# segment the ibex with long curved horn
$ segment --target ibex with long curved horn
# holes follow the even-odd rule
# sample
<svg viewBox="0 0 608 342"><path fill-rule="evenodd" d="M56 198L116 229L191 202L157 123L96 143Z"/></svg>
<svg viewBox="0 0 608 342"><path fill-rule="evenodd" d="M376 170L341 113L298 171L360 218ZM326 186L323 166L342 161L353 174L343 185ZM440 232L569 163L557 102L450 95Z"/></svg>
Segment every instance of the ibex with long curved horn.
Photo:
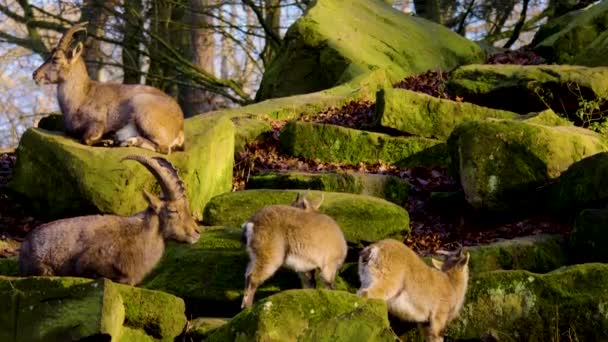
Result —
<svg viewBox="0 0 608 342"><path fill-rule="evenodd" d="M60 108L63 114L66 133L80 140L87 145L94 145L113 134L115 144L122 146L136 146L167 154L173 150L184 149L184 116L182 110L174 99L158 89L143 85L128 85L113 83L104 83L90 80L82 57L83 45L80 41L72 48L70 47L75 33L86 30L86 23L81 23L72 27L63 35L58 44L52 51L49 58L32 74L37 84L57 84L57 96Z"/></svg>
<svg viewBox="0 0 608 342"><path fill-rule="evenodd" d="M153 269L164 253L165 241L169 239L194 244L200 237L197 224L190 212L189 205L183 185L172 165L164 159L159 157L152 158L138 155L123 158L140 162L152 173L160 184L163 192L163 197L159 198L143 190L145 197L149 205L145 210L131 217L124 217L112 215L92 215L59 220L42 225L31 231L21 245L19 259L19 267L21 275L105 277L122 283L136 285Z"/></svg>

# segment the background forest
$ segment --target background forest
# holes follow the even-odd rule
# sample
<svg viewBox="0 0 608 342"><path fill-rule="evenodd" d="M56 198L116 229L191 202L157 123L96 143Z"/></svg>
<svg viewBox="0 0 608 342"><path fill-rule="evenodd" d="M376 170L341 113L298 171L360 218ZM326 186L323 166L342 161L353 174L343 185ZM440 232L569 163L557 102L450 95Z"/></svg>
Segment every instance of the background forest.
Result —
<svg viewBox="0 0 608 342"><path fill-rule="evenodd" d="M78 22L88 21L88 34L78 38L86 40L85 58L91 79L129 83L144 83L158 87L178 98L187 117L225 107L243 105L255 101L257 88L264 70L282 44L287 27L301 16L313 0L95 0L75 1L53 0L0 0L0 148L13 148L18 142L20 135L46 113L57 110L53 86L37 87L31 79L31 73L48 55L49 51L66 28ZM484 47L516 48L529 42L537 28L548 19L587 5L593 1L543 0L398 0L390 2L396 9L435 21L462 35L480 42Z"/></svg>

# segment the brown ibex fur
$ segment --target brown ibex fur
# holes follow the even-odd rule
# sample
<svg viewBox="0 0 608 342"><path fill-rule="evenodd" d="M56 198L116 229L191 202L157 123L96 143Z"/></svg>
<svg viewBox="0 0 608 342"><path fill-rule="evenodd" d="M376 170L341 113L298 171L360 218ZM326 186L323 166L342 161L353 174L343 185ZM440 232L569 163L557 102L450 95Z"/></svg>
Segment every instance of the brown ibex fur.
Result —
<svg viewBox="0 0 608 342"><path fill-rule="evenodd" d="M420 325L427 341L442 341L446 325L458 316L463 304L468 284L468 269L469 253L464 254L461 247L457 252L439 251L446 256L443 262L433 259L434 268L426 264L413 250L396 240L386 239L377 242L366 247L360 252L359 261L359 274L361 282L361 287L358 294L364 297L382 299L387 302L390 313L402 320L421 323Z"/></svg>
<svg viewBox="0 0 608 342"><path fill-rule="evenodd" d="M57 98L64 117L64 127L67 134L80 140L87 145L93 145L101 142L103 138L114 134L114 143L123 146L136 146L167 154L173 150L184 149L184 116L182 110L174 99L158 89L143 85L129 85L113 83L104 83L90 80L85 63L81 57L83 50L83 42L78 42L75 47L70 48L75 32L85 30L86 23L80 23L69 29L62 37L45 62L33 72L33 78L37 84L57 84Z"/></svg>
<svg viewBox="0 0 608 342"><path fill-rule="evenodd" d="M254 296L257 289L261 284L275 273L282 265L299 273L305 287L310 288L315 287L315 271L320 268L320 276L326 287L334 289L335 275L344 262L347 252L347 245L342 232L338 225L332 218L317 211L321 204L322 200L313 205L305 197L298 194L296 199L291 206L283 205L273 205L262 208L243 224L244 234L250 259L245 276L246 280L244 296L241 307L250 307L253 303Z"/></svg>
<svg viewBox="0 0 608 342"><path fill-rule="evenodd" d="M165 241L170 239L193 244L200 238L197 224L191 214L183 185L176 171L168 161L160 157L128 156L123 159L135 160L144 165L155 177L160 184L163 191L163 197L159 198L143 190L145 197L149 205L145 210L131 217L126 217L111 215L92 215L58 220L39 226L29 233L21 245L19 257L19 268L21 275L102 277L135 286L154 268L164 253Z"/></svg>

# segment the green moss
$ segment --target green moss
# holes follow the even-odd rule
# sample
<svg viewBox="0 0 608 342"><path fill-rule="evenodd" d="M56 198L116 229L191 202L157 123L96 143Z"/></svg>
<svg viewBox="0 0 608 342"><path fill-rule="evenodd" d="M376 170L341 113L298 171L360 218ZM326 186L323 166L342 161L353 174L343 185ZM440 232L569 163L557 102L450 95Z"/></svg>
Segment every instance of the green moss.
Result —
<svg viewBox="0 0 608 342"><path fill-rule="evenodd" d="M549 193L550 200L548 204L549 208L558 213L565 214L563 213L575 214L586 208L602 205L608 200L608 180L605 176L608 171L608 153L599 153L583 159L571 165L551 186Z"/></svg>
<svg viewBox="0 0 608 342"><path fill-rule="evenodd" d="M11 258L0 258L0 275L5 276L18 276L18 259L17 257L13 257Z"/></svg>
<svg viewBox="0 0 608 342"><path fill-rule="evenodd" d="M190 321L189 326L190 327L187 336L196 342L205 340L209 335L222 326L226 324L230 320L227 318L221 318L201 317Z"/></svg>
<svg viewBox="0 0 608 342"><path fill-rule="evenodd" d="M124 324L129 327L135 329L139 329L158 340L172 341L176 336L180 335L186 325L185 308L185 304L182 299L159 291L154 291L118 284L114 284L123 300L125 309L125 314L126 318Z"/></svg>
<svg viewBox="0 0 608 342"><path fill-rule="evenodd" d="M369 196L331 192L324 192L324 201L319 211L333 217L341 228L348 242L357 245L363 242L370 242L389 237L401 237L409 231L409 216L406 210L394 204L381 199ZM213 198L205 210L205 223L211 225L223 225L239 227L258 210L265 206L275 204L289 204L295 199L296 191L282 190L249 190L223 194ZM311 191L309 195L313 198L320 198L320 191Z"/></svg>
<svg viewBox="0 0 608 342"><path fill-rule="evenodd" d="M318 124L303 122L290 122L283 129L280 136L281 148L287 154L308 159L316 159L327 162L337 162L350 164L387 162L401 166L434 165L447 165L447 157L445 146L440 141L421 137L394 137L384 134L367 132L333 125Z"/></svg>
<svg viewBox="0 0 608 342"><path fill-rule="evenodd" d="M580 107L580 97L589 100L608 97L608 68L592 68L575 65L521 65L495 64L493 65L469 65L460 67L452 72L448 85L451 92L455 95L463 97L466 101L493 108L504 109L523 114L545 110L548 106L558 113L568 113L572 115L571 119L575 119L574 113Z"/></svg>
<svg viewBox="0 0 608 342"><path fill-rule="evenodd" d="M535 50L551 62L562 64L577 64L585 61L585 58L581 58L582 54L597 52L597 50L591 51L587 48L605 31L608 26L608 3L604 2L599 2L595 6L560 17L548 23L550 35L544 30L540 30L539 34L547 37L541 41L540 37L535 39L536 45ZM599 56L595 57L599 61Z"/></svg>
<svg viewBox="0 0 608 342"><path fill-rule="evenodd" d="M502 271L482 273L472 278L464 306L459 318L449 328L446 335L456 339L471 339L491 335L504 340L547 341L555 339L559 340L574 336L579 340L599 341L608 338L608 316L605 309L608 298L608 291L604 285L608 278L608 265L600 264L585 264L563 268L546 274L537 274L524 271Z"/></svg>
<svg viewBox="0 0 608 342"><path fill-rule="evenodd" d="M269 297L260 301L251 309L245 310L235 317L227 324L221 327L211 334L208 341L369 341L394 341L395 339L389 325L386 305L381 300L367 300L352 294L340 291L316 290L289 290Z"/></svg>
<svg viewBox="0 0 608 342"><path fill-rule="evenodd" d="M549 109L538 112L535 112L520 116L514 119L516 120L536 124L548 126L572 126L572 123L566 119L557 115L553 110Z"/></svg>
<svg viewBox="0 0 608 342"><path fill-rule="evenodd" d="M370 195L382 198L397 204L402 205L407 202L409 191L409 183L396 176L350 172L326 173L282 172L268 172L257 175L251 176L247 184L248 189L306 189L326 191L344 192Z"/></svg>
<svg viewBox="0 0 608 342"><path fill-rule="evenodd" d="M503 270L513 270L515 269L541 273L548 272L565 265L568 260L565 249L562 242L562 238L558 235L536 235L497 242L492 244L473 247L469 248L471 256L469 265L472 274L475 274L488 271Z"/></svg>
<svg viewBox="0 0 608 342"><path fill-rule="evenodd" d="M550 180L556 178L572 164L590 155L607 150L608 144L598 135L588 130L564 126L552 127L508 120L493 120L482 122L467 122L460 125L455 129L448 141L452 163L451 169L460 179L468 202L475 207L497 212L505 212L514 208L538 209L538 201L536 189Z"/></svg>
<svg viewBox="0 0 608 342"><path fill-rule="evenodd" d="M161 190L151 174L143 167L134 161L120 162L122 158L130 154L159 155L140 148L115 148L89 147L61 135L37 129L30 129L23 135L17 152L18 160L10 185L11 189L27 198L28 206L44 215L51 217L64 217L93 212L113 213L123 215L130 215L145 208L146 204L141 194L142 188L157 193ZM200 219L204 206L211 196L231 190L234 146L234 126L227 118L207 117L196 117L186 120L186 151L173 153L167 157L176 167L185 185L193 214Z"/></svg>
<svg viewBox="0 0 608 342"><path fill-rule="evenodd" d="M440 25L396 11L381 1L354 0L348 1L327 0L317 2L289 28L285 36L281 49L266 70L256 97L258 100L317 91L350 81L373 70L384 69L393 81L408 75L438 68L448 70L458 65L483 60L483 55L478 46Z"/></svg>
<svg viewBox="0 0 608 342"><path fill-rule="evenodd" d="M508 119L518 117L515 113L487 108L464 102L457 102L438 98L409 90L388 88L382 90L378 93L375 114L377 123L381 126L394 129L411 134L429 138L446 139L457 124L465 121L488 118L488 117Z"/></svg>

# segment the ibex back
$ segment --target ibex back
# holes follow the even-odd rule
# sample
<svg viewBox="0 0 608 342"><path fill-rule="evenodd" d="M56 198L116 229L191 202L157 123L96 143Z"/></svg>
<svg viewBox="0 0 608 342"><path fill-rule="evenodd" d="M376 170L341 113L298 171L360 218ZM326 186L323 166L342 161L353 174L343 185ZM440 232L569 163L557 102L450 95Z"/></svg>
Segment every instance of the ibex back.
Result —
<svg viewBox="0 0 608 342"><path fill-rule="evenodd" d="M57 84L57 96L60 108L63 114L66 133L80 140L87 145L94 145L113 134L115 144L122 146L136 146L167 154L173 150L184 149L184 116L182 110L174 99L158 89L143 85L128 85L113 83L104 83L90 80L85 64L82 58L83 44L79 41L74 48L69 48L75 33L85 29L86 23L81 23L72 27L63 35L58 44L52 51L49 58L32 74L37 84Z"/></svg>

